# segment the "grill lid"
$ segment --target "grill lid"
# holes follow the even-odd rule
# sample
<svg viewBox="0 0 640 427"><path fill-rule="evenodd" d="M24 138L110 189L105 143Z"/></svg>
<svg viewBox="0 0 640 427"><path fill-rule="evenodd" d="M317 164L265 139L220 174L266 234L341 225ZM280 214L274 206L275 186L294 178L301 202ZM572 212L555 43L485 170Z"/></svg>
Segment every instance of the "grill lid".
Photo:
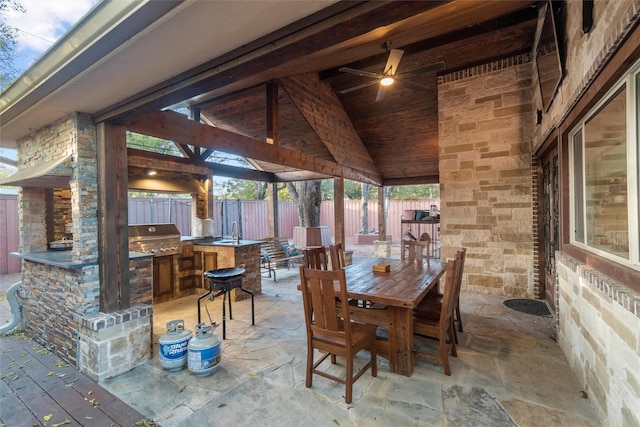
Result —
<svg viewBox="0 0 640 427"><path fill-rule="evenodd" d="M128 231L130 240L153 240L154 237L176 237L180 238L180 233L176 225L172 223L166 223L162 224L151 224L129 225Z"/></svg>

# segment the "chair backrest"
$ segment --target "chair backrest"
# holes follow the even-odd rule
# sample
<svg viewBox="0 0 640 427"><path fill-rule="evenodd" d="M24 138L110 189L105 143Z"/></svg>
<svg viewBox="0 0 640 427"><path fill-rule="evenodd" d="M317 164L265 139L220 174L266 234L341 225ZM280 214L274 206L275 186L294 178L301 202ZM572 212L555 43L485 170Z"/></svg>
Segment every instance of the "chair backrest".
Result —
<svg viewBox="0 0 640 427"><path fill-rule="evenodd" d="M345 268L345 257L341 242L333 245L329 246L329 250L331 263L331 268L334 270Z"/></svg>
<svg viewBox="0 0 640 427"><path fill-rule="evenodd" d="M456 267L455 278L455 299L456 301L459 297L461 289L461 285L466 254L466 248L462 248L461 250L457 251L456 256L457 263Z"/></svg>
<svg viewBox="0 0 640 427"><path fill-rule="evenodd" d="M328 260L325 246L314 248L308 248L303 251L304 255L304 266L313 269L328 270Z"/></svg>
<svg viewBox="0 0 640 427"><path fill-rule="evenodd" d="M348 304L340 304L340 310L336 303L336 297L343 301L347 301L347 291L345 270L321 270L300 266L301 286L307 332L311 338L317 334L342 339L350 346L351 340L350 316Z"/></svg>
<svg viewBox="0 0 640 427"><path fill-rule="evenodd" d="M442 301L442 306L440 312L440 323L444 324L449 321L453 315L453 312L455 308L456 298L457 293L456 288L457 272L460 261L458 257L453 260L449 260L447 264L444 289Z"/></svg>

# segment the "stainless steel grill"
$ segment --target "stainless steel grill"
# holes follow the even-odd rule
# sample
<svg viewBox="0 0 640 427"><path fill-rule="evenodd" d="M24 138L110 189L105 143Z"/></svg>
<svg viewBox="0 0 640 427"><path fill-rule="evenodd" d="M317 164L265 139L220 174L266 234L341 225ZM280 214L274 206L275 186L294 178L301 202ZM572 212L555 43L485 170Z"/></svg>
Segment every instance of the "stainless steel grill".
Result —
<svg viewBox="0 0 640 427"><path fill-rule="evenodd" d="M129 234L129 252L135 252L152 253L156 254L171 255L178 253L180 246L180 233L176 225L171 223L165 224L152 224L130 225L128 230Z"/></svg>

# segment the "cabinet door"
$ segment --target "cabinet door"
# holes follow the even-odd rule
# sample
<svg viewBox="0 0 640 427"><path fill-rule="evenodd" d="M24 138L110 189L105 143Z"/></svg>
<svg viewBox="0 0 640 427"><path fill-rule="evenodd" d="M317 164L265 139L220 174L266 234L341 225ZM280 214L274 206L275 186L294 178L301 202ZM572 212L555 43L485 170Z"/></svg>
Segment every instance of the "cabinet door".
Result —
<svg viewBox="0 0 640 427"><path fill-rule="evenodd" d="M153 294L154 302L157 302L161 300L168 300L172 298L174 291L174 283L173 260L173 256L163 256L154 258L153 267Z"/></svg>
<svg viewBox="0 0 640 427"><path fill-rule="evenodd" d="M205 252L204 254L203 252L203 269L204 271L213 270L217 269L217 253L214 252L210 253Z"/></svg>

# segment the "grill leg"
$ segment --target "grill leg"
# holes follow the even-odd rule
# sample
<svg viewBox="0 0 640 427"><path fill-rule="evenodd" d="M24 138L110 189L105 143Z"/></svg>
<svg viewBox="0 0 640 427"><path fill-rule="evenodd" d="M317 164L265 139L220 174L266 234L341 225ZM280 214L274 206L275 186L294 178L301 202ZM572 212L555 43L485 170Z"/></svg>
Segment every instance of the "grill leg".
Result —
<svg viewBox="0 0 640 427"><path fill-rule="evenodd" d="M240 290L251 295L251 303L252 321L252 325L255 325L254 310L254 293L241 287L240 286Z"/></svg>
<svg viewBox="0 0 640 427"><path fill-rule="evenodd" d="M228 292L224 291L223 301L222 308L223 309L222 316L223 335L223 339L226 339L226 308L225 310L226 304L227 293Z"/></svg>

